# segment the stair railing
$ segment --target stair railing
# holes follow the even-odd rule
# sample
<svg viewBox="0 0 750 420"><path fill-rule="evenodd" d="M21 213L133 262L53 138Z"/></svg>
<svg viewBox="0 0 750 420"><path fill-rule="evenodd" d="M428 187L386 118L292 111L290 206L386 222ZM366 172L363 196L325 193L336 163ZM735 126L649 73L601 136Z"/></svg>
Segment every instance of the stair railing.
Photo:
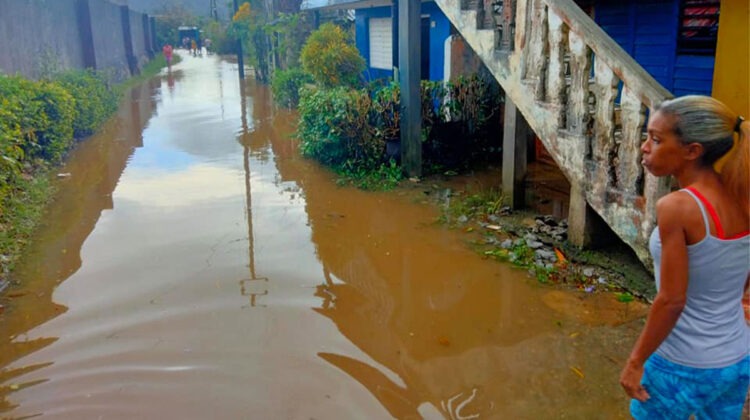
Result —
<svg viewBox="0 0 750 420"><path fill-rule="evenodd" d="M598 212L620 237L632 246L642 260L648 260L647 241L655 222L655 204L657 199L669 190L669 180L657 179L644 172L641 162L640 146L645 137L645 127L648 110L672 95L653 78L600 27L571 0L462 0L436 0L498 80L506 93L518 107L571 182L579 185L591 207Z"/></svg>

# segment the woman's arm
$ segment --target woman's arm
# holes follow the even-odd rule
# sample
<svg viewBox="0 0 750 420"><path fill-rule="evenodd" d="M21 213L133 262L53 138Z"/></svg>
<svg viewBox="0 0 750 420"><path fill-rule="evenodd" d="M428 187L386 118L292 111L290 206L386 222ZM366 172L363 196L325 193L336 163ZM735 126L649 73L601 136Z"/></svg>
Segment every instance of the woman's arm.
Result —
<svg viewBox="0 0 750 420"><path fill-rule="evenodd" d="M670 333L677 321L685 305L688 280L688 259L684 220L686 202L682 194L670 194L657 202L657 217L662 246L660 273L660 289L650 309L646 324L632 351L620 378L620 382L629 397L644 401L650 397L641 384L645 362Z"/></svg>

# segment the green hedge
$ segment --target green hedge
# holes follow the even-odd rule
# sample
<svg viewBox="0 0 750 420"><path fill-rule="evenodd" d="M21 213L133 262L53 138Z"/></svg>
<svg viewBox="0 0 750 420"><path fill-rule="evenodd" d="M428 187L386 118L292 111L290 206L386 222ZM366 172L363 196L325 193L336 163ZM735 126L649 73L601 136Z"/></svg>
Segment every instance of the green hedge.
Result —
<svg viewBox="0 0 750 420"><path fill-rule="evenodd" d="M73 126L75 138L81 138L93 134L103 123L111 115L116 111L118 103L118 96L109 86L102 76L92 71L68 71L55 77L55 81L75 98L76 117Z"/></svg>
<svg viewBox="0 0 750 420"><path fill-rule="evenodd" d="M59 75L50 80L33 81L17 76L0 75L0 259L0 279L7 276L40 217L51 187L44 170L61 161L76 139L93 133L117 108L118 96L108 84L97 74L87 71L71 71Z"/></svg>
<svg viewBox="0 0 750 420"><path fill-rule="evenodd" d="M366 174L379 169L392 158L398 160L398 152L391 149L387 154L386 144L397 144L400 137L400 90L398 84L393 83L385 85L374 84L364 89L351 89L343 87L328 89L303 89L299 104L299 120L297 132L303 153L340 172ZM502 140L500 135L502 94L499 87L494 81L477 77L468 77L449 83L423 81L421 88L422 118L422 151L425 173L465 170L474 165L499 160Z"/></svg>
<svg viewBox="0 0 750 420"><path fill-rule="evenodd" d="M7 103L7 107L13 111L8 114L4 115L0 127L14 127L18 130L4 130L0 137L6 138L6 142L17 145L24 151L23 157L28 160L40 158L45 160L54 161L59 159L72 142L73 126L75 115L75 100L65 89L54 83L44 81L38 82L30 81L17 76L11 77L0 76L0 95Z"/></svg>
<svg viewBox="0 0 750 420"><path fill-rule="evenodd" d="M360 169L376 169L383 161L383 154L385 147L385 139L379 138L376 133L373 102L368 91L362 89L356 90L339 87L331 89L303 89L299 107L300 117L297 134L301 141L301 150L303 155L314 158L326 165L341 171Z"/></svg>
<svg viewBox="0 0 750 420"><path fill-rule="evenodd" d="M273 75L272 80L271 87L274 99L277 104L289 108L293 108L298 105L300 96L299 92L301 87L314 81L311 76L298 67L294 67L286 70L276 70Z"/></svg>

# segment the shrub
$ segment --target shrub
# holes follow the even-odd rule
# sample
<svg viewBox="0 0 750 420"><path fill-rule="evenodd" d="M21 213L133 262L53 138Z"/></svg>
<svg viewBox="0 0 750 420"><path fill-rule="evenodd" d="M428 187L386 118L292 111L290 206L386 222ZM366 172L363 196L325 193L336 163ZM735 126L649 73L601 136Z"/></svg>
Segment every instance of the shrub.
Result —
<svg viewBox="0 0 750 420"><path fill-rule="evenodd" d="M303 69L312 76L319 85L327 88L339 86L357 87L361 80L361 75L365 68L365 62L354 45L352 45L350 38L341 28L331 23L326 23L310 35L302 49L301 58Z"/></svg>
<svg viewBox="0 0 750 420"><path fill-rule="evenodd" d="M42 81L37 84L38 88L36 99L42 103L41 108L46 117L47 127L39 131L38 140L39 150L33 150L33 154L55 163L60 160L72 144L74 132L73 128L76 115L76 104L80 101L76 101L70 93L62 87L54 83ZM81 101L86 100L82 97Z"/></svg>
<svg viewBox="0 0 750 420"><path fill-rule="evenodd" d="M400 133L400 87L396 82L388 85L374 88L373 99L377 134L385 140L395 140L399 139Z"/></svg>
<svg viewBox="0 0 750 420"><path fill-rule="evenodd" d="M75 100L65 89L53 83L44 81L38 82L29 81L20 77L8 77L0 76L0 96L8 100L8 108L14 110L15 117L6 117L4 125L10 127L17 126L22 136L16 143L23 151L27 158L41 158L51 161L58 161L73 141L73 121L75 117Z"/></svg>
<svg viewBox="0 0 750 420"><path fill-rule="evenodd" d="M385 141L376 135L375 125L372 119L373 103L367 90L354 90L340 87L332 89L303 89L299 106L300 117L297 134L301 142L302 153L306 156L315 158L322 163L340 171L367 170L377 168L384 160Z"/></svg>
<svg viewBox="0 0 750 420"><path fill-rule="evenodd" d="M10 191L10 186L21 172L22 162L24 155L22 147L23 143L19 117L21 113L19 105L15 101L11 102L9 98L0 98L0 204Z"/></svg>
<svg viewBox="0 0 750 420"><path fill-rule="evenodd" d="M301 149L304 155L313 158L345 175L357 185L368 188L378 182L400 179L400 169L387 159L385 143L400 138L400 90L397 83L386 85L371 85L366 89L351 89L344 87L329 89L303 89L299 105L299 122L297 135L301 142ZM423 81L421 87L422 125L422 153L426 173L463 170L474 164L497 161L501 152L500 119L501 92L498 85L477 77L463 78L447 84ZM398 151L388 150L392 158L398 159Z"/></svg>
<svg viewBox="0 0 750 420"><path fill-rule="evenodd" d="M117 94L110 88L102 76L92 71L71 70L60 74L54 79L76 99L76 117L73 124L75 138L81 138L92 134L116 111L118 104Z"/></svg>
<svg viewBox="0 0 750 420"><path fill-rule="evenodd" d="M289 108L297 107L299 101L299 89L306 84L313 82L312 77L308 74L298 67L294 67L287 70L278 70L274 73L271 85L274 99L279 105Z"/></svg>

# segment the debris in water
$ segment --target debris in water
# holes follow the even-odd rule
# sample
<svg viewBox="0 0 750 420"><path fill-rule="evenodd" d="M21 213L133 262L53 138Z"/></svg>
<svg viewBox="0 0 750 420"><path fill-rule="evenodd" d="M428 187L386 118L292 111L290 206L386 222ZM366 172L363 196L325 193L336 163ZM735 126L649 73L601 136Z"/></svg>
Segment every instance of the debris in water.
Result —
<svg viewBox="0 0 750 420"><path fill-rule="evenodd" d="M496 231L500 231L502 228L500 226L496 225L489 225L489 224L485 226L487 229L495 230Z"/></svg>
<svg viewBox="0 0 750 420"><path fill-rule="evenodd" d="M450 342L448 338L444 337L440 337L438 340L439 344L443 345L444 346L449 346L450 344Z"/></svg>
<svg viewBox="0 0 750 420"><path fill-rule="evenodd" d="M58 173L57 176L59 178L67 178L71 177L71 173Z"/></svg>
<svg viewBox="0 0 750 420"><path fill-rule="evenodd" d="M574 366L571 366L570 369L577 375L581 378L583 379L585 376L583 372L578 368Z"/></svg>

